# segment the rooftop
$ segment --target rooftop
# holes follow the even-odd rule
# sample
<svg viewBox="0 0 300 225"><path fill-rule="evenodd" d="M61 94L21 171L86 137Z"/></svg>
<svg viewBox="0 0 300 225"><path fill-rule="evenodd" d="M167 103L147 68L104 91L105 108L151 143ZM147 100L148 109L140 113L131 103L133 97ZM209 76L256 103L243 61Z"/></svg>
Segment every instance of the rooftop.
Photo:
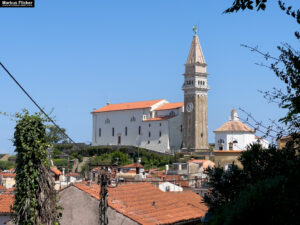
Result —
<svg viewBox="0 0 300 225"><path fill-rule="evenodd" d="M7 195L3 194L4 195L0 195L0 213L10 213L10 207L13 205L14 201L14 195L10 195L12 194Z"/></svg>
<svg viewBox="0 0 300 225"><path fill-rule="evenodd" d="M108 205L112 208L135 221L141 224L147 225L162 224L172 224L176 222L193 220L194 219L200 219L204 217L208 209L202 202L202 198L198 195L191 191L177 193L163 192L149 183L139 183L135 184L118 185L120 186L108 189L109 194ZM99 185L91 184L90 186L80 183L74 184L74 185L74 186L96 198L99 199Z"/></svg>
<svg viewBox="0 0 300 225"><path fill-rule="evenodd" d="M92 112L93 113L103 112L116 111L128 110L137 109L150 108L154 105L160 102L161 101L163 101L163 99L161 99L159 100L141 101L137 102L133 102L116 104L109 104L99 109Z"/></svg>
<svg viewBox="0 0 300 225"><path fill-rule="evenodd" d="M130 164L122 166L120 167L127 168L144 168L141 164L137 163L133 164Z"/></svg>
<svg viewBox="0 0 300 225"><path fill-rule="evenodd" d="M250 128L245 124L240 121L237 113L235 109L233 109L231 113L231 117L229 121L225 123L213 132L249 132L254 133L255 131Z"/></svg>
<svg viewBox="0 0 300 225"><path fill-rule="evenodd" d="M180 108L184 106L184 103L182 102L178 102L180 103L167 103L155 109L155 111L168 110Z"/></svg>
<svg viewBox="0 0 300 225"><path fill-rule="evenodd" d="M56 175L62 175L62 172L55 166L53 166L50 168L52 172Z"/></svg>
<svg viewBox="0 0 300 225"><path fill-rule="evenodd" d="M143 122L159 121L166 120L173 118L175 116L161 116L163 117L159 117L151 118L143 120Z"/></svg>

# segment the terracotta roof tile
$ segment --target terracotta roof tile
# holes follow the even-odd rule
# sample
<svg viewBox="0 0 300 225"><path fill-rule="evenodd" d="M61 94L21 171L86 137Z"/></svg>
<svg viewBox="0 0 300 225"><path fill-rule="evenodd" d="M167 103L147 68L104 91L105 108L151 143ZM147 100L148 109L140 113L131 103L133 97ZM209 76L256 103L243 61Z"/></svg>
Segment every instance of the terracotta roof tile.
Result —
<svg viewBox="0 0 300 225"><path fill-rule="evenodd" d="M184 103L182 102L178 102L180 103L167 103L155 109L155 111L168 110L179 108L183 107L184 105Z"/></svg>
<svg viewBox="0 0 300 225"><path fill-rule="evenodd" d="M143 120L143 122L159 121L166 120L173 118L175 116L162 116L164 117L159 117L151 118Z"/></svg>
<svg viewBox="0 0 300 225"><path fill-rule="evenodd" d="M52 172L56 175L62 175L62 172L55 166L53 166L50 168Z"/></svg>
<svg viewBox="0 0 300 225"><path fill-rule="evenodd" d="M79 173L68 173L64 176L68 177L71 176L75 177L79 177L80 176Z"/></svg>
<svg viewBox="0 0 300 225"><path fill-rule="evenodd" d="M14 195L8 195L2 194L4 195L0 195L0 213L10 213L10 207L13 205L14 201Z"/></svg>
<svg viewBox="0 0 300 225"><path fill-rule="evenodd" d="M138 102L123 103L117 104L110 104L103 107L99 109L92 112L93 113L103 112L116 111L128 110L137 109L149 108L161 101L164 99L161 99L159 100L142 101Z"/></svg>
<svg viewBox="0 0 300 225"><path fill-rule="evenodd" d="M144 168L141 164L137 163L133 164L132 164L121 166L123 168Z"/></svg>
<svg viewBox="0 0 300 225"><path fill-rule="evenodd" d="M203 202L202 198L198 195L192 192L181 192L179 193L163 192L149 183L137 183L133 184L120 185L115 188L108 188L109 196L108 205L124 215L141 224L147 225L164 224L172 224L176 222L185 221L195 219L199 219L204 217L208 209ZM99 200L99 185L91 184L90 186L80 183L75 184L75 186L80 189L88 193Z"/></svg>
<svg viewBox="0 0 300 225"><path fill-rule="evenodd" d="M234 121L232 120L227 122L214 131L215 132L228 132L226 131L235 132L249 132L254 133L254 130L251 129L245 124L240 121Z"/></svg>
<svg viewBox="0 0 300 225"><path fill-rule="evenodd" d="M13 178L16 177L16 173L5 172L1 172L3 173L0 173L0 177L1 176L4 178L8 178L9 177Z"/></svg>
<svg viewBox="0 0 300 225"><path fill-rule="evenodd" d="M6 190L6 188L0 184L0 190Z"/></svg>

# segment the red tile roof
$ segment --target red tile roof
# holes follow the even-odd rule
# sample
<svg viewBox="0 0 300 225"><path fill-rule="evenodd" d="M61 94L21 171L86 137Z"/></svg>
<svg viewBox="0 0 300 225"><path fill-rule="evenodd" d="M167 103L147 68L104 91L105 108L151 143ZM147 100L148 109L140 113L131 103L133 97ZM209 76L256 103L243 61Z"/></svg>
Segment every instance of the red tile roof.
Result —
<svg viewBox="0 0 300 225"><path fill-rule="evenodd" d="M55 166L53 166L50 168L52 172L56 175L62 175L62 172Z"/></svg>
<svg viewBox="0 0 300 225"><path fill-rule="evenodd" d="M167 192L163 192L149 183L138 183L136 184L132 184L120 185L115 188L109 188L108 191L109 192L108 205L120 213L143 225L170 224L182 221L186 221L196 219L200 219L204 217L208 209L203 202L203 199L198 195L191 191L175 193ZM99 185L92 184L90 186L80 183L74 184L74 186L88 193L99 200Z"/></svg>
<svg viewBox="0 0 300 225"><path fill-rule="evenodd" d="M66 177L72 176L75 177L79 177L79 173L68 173L67 172Z"/></svg>
<svg viewBox="0 0 300 225"><path fill-rule="evenodd" d="M175 116L162 116L164 117L159 117L151 118L143 120L143 122L158 121L167 120L172 118Z"/></svg>
<svg viewBox="0 0 300 225"><path fill-rule="evenodd" d="M16 177L16 173L5 172L1 172L3 173L0 173L0 177L1 176L4 178L10 178L8 177L12 178Z"/></svg>
<svg viewBox="0 0 300 225"><path fill-rule="evenodd" d="M15 191L15 187L12 187L8 189L3 193L7 194L10 194Z"/></svg>
<svg viewBox="0 0 300 225"><path fill-rule="evenodd" d="M178 102L180 103L167 103L155 109L155 111L165 110L169 110L183 107L184 105L184 103L182 102Z"/></svg>
<svg viewBox="0 0 300 225"><path fill-rule="evenodd" d="M122 166L122 168L144 168L141 164L137 163L133 164L131 164Z"/></svg>
<svg viewBox="0 0 300 225"><path fill-rule="evenodd" d="M0 213L10 213L10 207L13 205L14 201L14 195L6 195L2 194L4 195L0 195Z"/></svg>
<svg viewBox="0 0 300 225"><path fill-rule="evenodd" d="M186 162L187 164L192 163L202 163L206 161L203 159L192 159Z"/></svg>
<svg viewBox="0 0 300 225"><path fill-rule="evenodd" d="M6 190L6 188L0 184L0 190Z"/></svg>
<svg viewBox="0 0 300 225"><path fill-rule="evenodd" d="M115 104L110 104L103 107L99 109L92 112L93 113L103 112L116 111L128 110L137 109L149 108L161 101L164 99L161 99L159 100L142 101L136 102L125 103Z"/></svg>

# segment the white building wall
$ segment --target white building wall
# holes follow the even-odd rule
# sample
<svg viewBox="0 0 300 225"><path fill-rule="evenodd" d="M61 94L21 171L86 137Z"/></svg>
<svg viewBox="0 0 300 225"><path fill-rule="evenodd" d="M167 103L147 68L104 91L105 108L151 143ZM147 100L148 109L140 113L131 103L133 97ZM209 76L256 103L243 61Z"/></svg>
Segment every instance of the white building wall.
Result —
<svg viewBox="0 0 300 225"><path fill-rule="evenodd" d="M222 139L224 140L224 146L223 150L229 150L229 143L232 142L237 141L237 143L234 143L233 146L233 150L246 150L248 145L255 143L258 143L258 139L255 138L255 134L248 132L219 132L215 133L215 149L218 150L219 148L219 140ZM267 148L268 146L268 141L264 140L266 139L261 139L260 143L261 143L264 148Z"/></svg>
<svg viewBox="0 0 300 225"><path fill-rule="evenodd" d="M168 127L169 127L169 123L168 120L161 120L159 121L153 121L143 122L142 130L143 130L141 137L141 142L139 146L143 148L165 153L166 151L167 153L170 151ZM149 131L151 134L150 138L149 136ZM161 131L161 136L159 136L159 135Z"/></svg>
<svg viewBox="0 0 300 225"><path fill-rule="evenodd" d="M137 146L156 151L165 153L170 151L169 136L169 124L168 120L152 121L144 121L144 119L150 119L153 115L150 109L137 109L133 110L113 111L108 112L93 113L93 138L92 145L118 145L118 140L120 136L121 140L120 145L128 145ZM99 136L99 128L101 128L101 136ZM127 127L127 136L125 133L125 127ZM112 128L114 128L114 137L112 134ZM139 127L141 127L141 132L139 135ZM161 101L157 106L158 108L161 104ZM131 121L134 116L135 121ZM104 122L109 119L109 123ZM151 133L149 138L149 132ZM161 137L159 135L161 131Z"/></svg>
<svg viewBox="0 0 300 225"><path fill-rule="evenodd" d="M179 115L175 117L168 120L169 122L169 131L170 149L172 151L179 152L182 146L183 132L183 112L180 110L178 110Z"/></svg>
<svg viewBox="0 0 300 225"><path fill-rule="evenodd" d="M179 192L183 191L183 188L179 186L173 184L169 182L164 182L159 184L159 189L164 192L170 191L171 192Z"/></svg>

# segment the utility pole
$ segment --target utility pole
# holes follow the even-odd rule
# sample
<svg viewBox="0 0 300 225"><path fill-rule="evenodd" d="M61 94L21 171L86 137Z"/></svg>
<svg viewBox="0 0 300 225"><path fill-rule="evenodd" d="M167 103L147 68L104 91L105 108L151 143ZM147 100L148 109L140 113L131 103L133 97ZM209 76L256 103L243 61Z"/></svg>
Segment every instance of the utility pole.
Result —
<svg viewBox="0 0 300 225"><path fill-rule="evenodd" d="M108 193L107 186L109 182L108 173L107 169L105 168L101 168L100 175L99 174L100 188L100 192L99 211L99 225L108 225L107 209L108 207Z"/></svg>

